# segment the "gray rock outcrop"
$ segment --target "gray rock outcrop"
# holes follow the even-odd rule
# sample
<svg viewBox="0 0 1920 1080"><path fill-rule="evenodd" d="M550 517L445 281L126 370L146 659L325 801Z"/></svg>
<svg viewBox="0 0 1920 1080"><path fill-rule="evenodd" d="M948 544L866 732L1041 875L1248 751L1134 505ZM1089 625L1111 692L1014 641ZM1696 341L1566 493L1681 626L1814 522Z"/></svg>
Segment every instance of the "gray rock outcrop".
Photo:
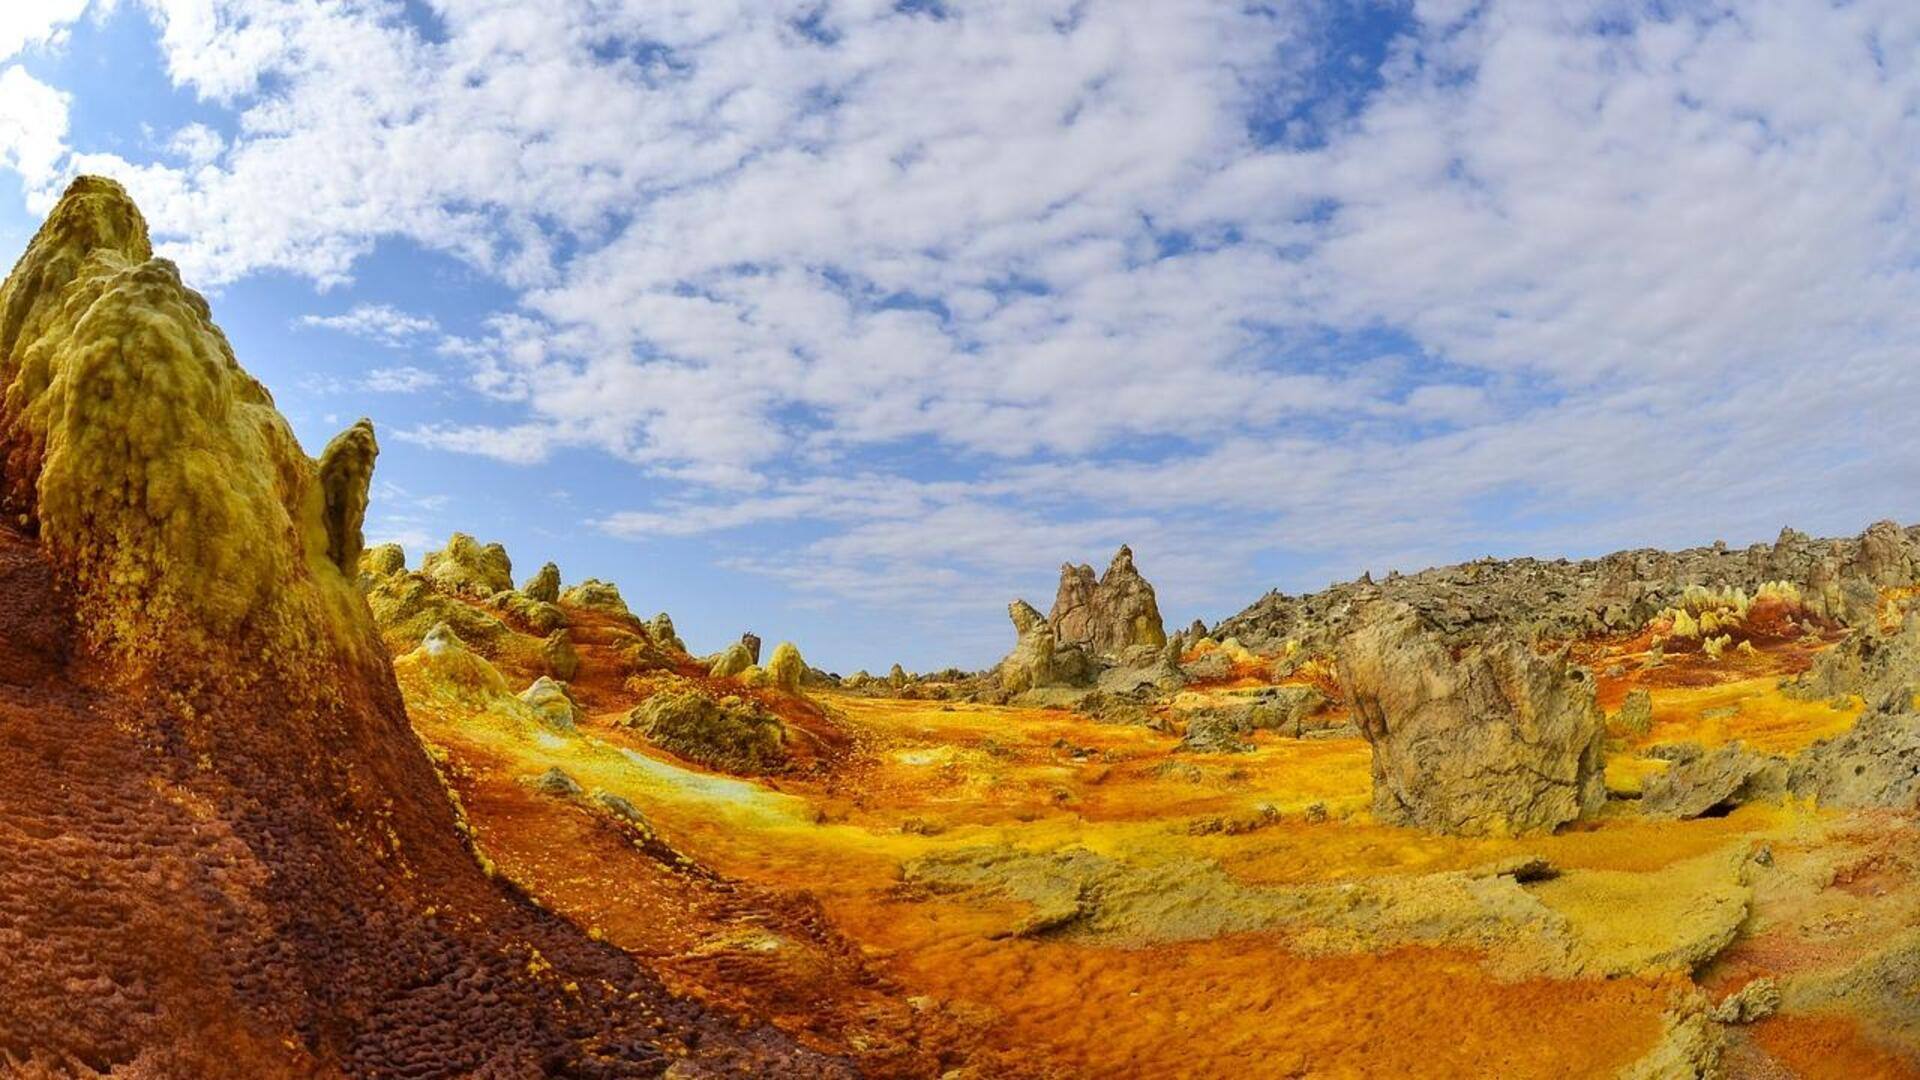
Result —
<svg viewBox="0 0 1920 1080"><path fill-rule="evenodd" d="M1466 633L1483 626L1500 625L1519 635L1564 638L1593 633L1624 633L1638 630L1661 611L1678 603L1691 585L1756 593L1766 581L1784 581L1797 585L1804 597L1807 617L1864 627L1870 623L1880 587L1913 583L1920 574L1920 525L1904 529L1884 521L1852 539L1813 539L1787 528L1774 543L1740 549L1718 545L1671 552L1652 549L1623 550L1594 560L1484 559L1366 582L1339 583L1317 593L1291 595L1275 591L1212 629L1215 639L1235 637L1257 651L1293 638L1316 653L1337 643L1357 609L1375 598L1414 606L1449 633Z"/></svg>
<svg viewBox="0 0 1920 1080"><path fill-rule="evenodd" d="M1689 819L1715 814L1752 801L1778 796L1785 790L1786 762L1780 758L1755 754L1736 741L1708 753L1693 754L1684 760L1675 760L1668 770L1646 782L1640 807L1649 816L1677 819Z"/></svg>
<svg viewBox="0 0 1920 1080"><path fill-rule="evenodd" d="M1910 698L1895 694L1860 719L1852 730L1803 751L1793 762L1788 775L1788 786L1797 796L1815 798L1820 804L1851 808L1882 808L1909 811L1920 810L1920 714L1912 710Z"/></svg>
<svg viewBox="0 0 1920 1080"><path fill-rule="evenodd" d="M1597 812L1604 799L1602 715L1595 704L1593 678L1560 655L1542 656L1509 635L1493 635L1457 651L1425 616L1405 604L1381 604L1365 614L1337 648L1340 679L1355 722L1372 747L1373 811L1381 820L1461 835L1506 835L1545 831Z"/></svg>
<svg viewBox="0 0 1920 1080"><path fill-rule="evenodd" d="M1085 653L1076 645L1060 643L1053 624L1025 601L1015 600L1009 607L1009 615L1018 636L1015 647L998 667L1002 689L1015 694L1043 688L1090 685L1093 672Z"/></svg>

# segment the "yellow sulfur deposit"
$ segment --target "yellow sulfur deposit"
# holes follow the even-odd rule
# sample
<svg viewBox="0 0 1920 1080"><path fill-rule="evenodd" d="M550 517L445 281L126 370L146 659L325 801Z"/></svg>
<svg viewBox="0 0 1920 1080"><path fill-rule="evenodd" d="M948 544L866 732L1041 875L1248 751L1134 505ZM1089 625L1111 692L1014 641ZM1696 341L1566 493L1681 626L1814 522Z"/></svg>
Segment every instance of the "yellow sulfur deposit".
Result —
<svg viewBox="0 0 1920 1080"><path fill-rule="evenodd" d="M263 386L241 369L203 298L183 285L173 263L153 257L144 221L120 185L83 176L63 196L0 291L0 377L5 380L4 417L9 512L37 525L51 555L69 569L93 643L146 663L165 651L246 637L267 662L290 662L322 644L358 650L370 637L364 609L344 569L357 563L367 487L376 450L370 426L357 425L331 447L323 464L307 457ZM331 642L310 641L315 626L331 628Z"/></svg>

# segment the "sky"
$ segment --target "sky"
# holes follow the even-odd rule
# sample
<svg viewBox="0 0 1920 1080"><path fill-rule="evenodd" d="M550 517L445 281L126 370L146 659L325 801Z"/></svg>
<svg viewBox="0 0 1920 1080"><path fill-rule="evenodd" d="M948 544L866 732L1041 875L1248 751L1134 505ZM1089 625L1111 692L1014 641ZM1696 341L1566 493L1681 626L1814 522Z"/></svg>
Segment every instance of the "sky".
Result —
<svg viewBox="0 0 1920 1080"><path fill-rule="evenodd" d="M751 629L833 670L986 666L1012 645L1008 600L1049 604L1062 561L1104 563L1129 542L1171 625L1227 617L1265 593L1488 555L1591 556L1620 548L1770 540L1782 525L1847 535L1878 519L1920 520L1920 7L1907 0L1407 0L405 0L20 0L0 5L0 252L20 251L69 178L84 171L119 178L311 452L363 414L383 443L367 531L418 558L456 529L505 543L523 577L551 558L568 579L609 578L643 615L666 609L697 651Z"/></svg>

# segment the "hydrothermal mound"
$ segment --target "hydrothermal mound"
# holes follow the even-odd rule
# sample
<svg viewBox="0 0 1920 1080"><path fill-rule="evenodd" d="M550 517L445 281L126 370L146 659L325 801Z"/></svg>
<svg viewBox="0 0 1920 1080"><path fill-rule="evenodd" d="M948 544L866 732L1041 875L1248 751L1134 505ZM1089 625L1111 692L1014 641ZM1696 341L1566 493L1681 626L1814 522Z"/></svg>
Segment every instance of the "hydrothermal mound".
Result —
<svg viewBox="0 0 1920 1080"><path fill-rule="evenodd" d="M1069 565L1051 614L1016 603L1017 648L995 672L838 679L749 637L709 657L690 655L665 614L642 620L607 582L565 583L551 564L517 587L506 551L460 535L412 569L398 548L360 549L375 437L358 424L310 460L168 263L152 258L138 213L112 183L80 180L0 292L6 523L0 530L0 1072L26 1076L234 1077L847 1076L944 1078L1485 1076L1844 1077L1920 1075L1920 746L1912 711L1920 672L1919 537L1884 525L1834 545L1786 533L1773 549L1626 554L1594 564L1484 563L1260 602L1227 624L1166 635L1153 592L1124 548L1103 576Z"/></svg>

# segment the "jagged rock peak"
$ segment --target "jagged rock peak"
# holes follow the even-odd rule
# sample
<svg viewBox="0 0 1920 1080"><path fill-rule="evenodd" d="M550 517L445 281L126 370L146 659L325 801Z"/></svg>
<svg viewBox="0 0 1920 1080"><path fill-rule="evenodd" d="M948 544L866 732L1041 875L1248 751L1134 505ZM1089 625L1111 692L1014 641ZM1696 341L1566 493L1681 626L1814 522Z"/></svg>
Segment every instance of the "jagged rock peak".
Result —
<svg viewBox="0 0 1920 1080"><path fill-rule="evenodd" d="M1105 574L1096 579L1091 566L1063 564L1057 597L1047 620L1061 643L1079 646L1097 655L1113 656L1135 646L1165 647L1166 637L1154 590L1136 568L1131 548L1123 544L1113 557Z"/></svg>
<svg viewBox="0 0 1920 1080"><path fill-rule="evenodd" d="M1046 617L1024 599L1017 599L1009 605L1009 615L1017 633L1023 635L1036 626L1046 622Z"/></svg>

